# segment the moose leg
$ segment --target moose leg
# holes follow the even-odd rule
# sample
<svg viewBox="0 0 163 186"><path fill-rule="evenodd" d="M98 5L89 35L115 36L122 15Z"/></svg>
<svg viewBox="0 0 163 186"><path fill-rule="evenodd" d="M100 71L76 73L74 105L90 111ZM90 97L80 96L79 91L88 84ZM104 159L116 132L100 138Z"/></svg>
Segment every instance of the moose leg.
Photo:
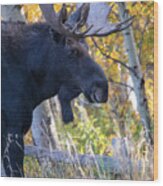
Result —
<svg viewBox="0 0 163 186"><path fill-rule="evenodd" d="M71 100L78 96L80 94L80 90L75 87L67 85L68 86L62 85L62 87L60 88L58 96L59 96L59 100L61 105L62 117L65 124L66 122L66 124L72 121L73 121L73 114L71 106Z"/></svg>
<svg viewBox="0 0 163 186"><path fill-rule="evenodd" d="M20 130L20 129L7 128L5 135L5 136L2 137L3 142L2 153L2 157L5 170L7 176L10 177L22 177L24 176L23 169L24 148L23 135L23 134Z"/></svg>
<svg viewBox="0 0 163 186"><path fill-rule="evenodd" d="M65 102L65 101L62 100L60 101L62 113L62 118L65 124L66 124L73 121L74 117L73 119L73 114L70 101Z"/></svg>

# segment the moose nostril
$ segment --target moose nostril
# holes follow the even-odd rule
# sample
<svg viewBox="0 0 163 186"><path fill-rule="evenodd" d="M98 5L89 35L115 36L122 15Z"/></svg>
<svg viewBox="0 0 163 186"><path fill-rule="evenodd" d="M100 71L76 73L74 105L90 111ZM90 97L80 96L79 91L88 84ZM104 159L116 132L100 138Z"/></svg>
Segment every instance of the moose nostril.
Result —
<svg viewBox="0 0 163 186"><path fill-rule="evenodd" d="M96 88L95 92L94 93L95 100L99 102L101 101L103 96L103 92L101 88Z"/></svg>
<svg viewBox="0 0 163 186"><path fill-rule="evenodd" d="M95 102L97 102L102 103L107 101L108 97L108 93L107 89L99 87L94 87L94 89L92 93L93 95L92 96Z"/></svg>
<svg viewBox="0 0 163 186"><path fill-rule="evenodd" d="M93 102L102 103L106 102L108 98L108 85L107 81L99 80L98 81L94 81L91 87L90 97Z"/></svg>

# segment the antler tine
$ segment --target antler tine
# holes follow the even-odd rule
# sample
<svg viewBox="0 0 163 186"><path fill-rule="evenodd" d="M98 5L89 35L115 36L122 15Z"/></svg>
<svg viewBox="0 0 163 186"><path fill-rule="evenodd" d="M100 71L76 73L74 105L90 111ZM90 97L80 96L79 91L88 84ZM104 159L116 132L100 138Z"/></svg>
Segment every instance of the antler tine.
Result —
<svg viewBox="0 0 163 186"><path fill-rule="evenodd" d="M58 15L53 8L53 4L40 4L40 10L41 9L43 14L46 21L53 29L57 31L57 32L62 34L67 33L67 31L64 26L63 23L66 21L67 17L67 13L66 6L64 3L61 10Z"/></svg>
<svg viewBox="0 0 163 186"><path fill-rule="evenodd" d="M80 14L80 20L77 22L76 23L73 28L72 31L76 37L82 37L87 33L93 28L93 25L89 25L87 29L86 27L86 30L82 32L77 32L83 25L84 27L85 22L86 23L89 12L90 6L89 4L84 4L80 7L81 13L80 12L81 16Z"/></svg>
<svg viewBox="0 0 163 186"><path fill-rule="evenodd" d="M116 32L121 31L125 29L131 25L133 20L133 17L131 17L122 22L113 24L108 21L108 17L110 14L114 5L110 6L110 7L105 3L93 3L91 4L87 3L83 3L74 13L70 15L68 19L67 18L67 13L66 4L63 4L61 10L58 15L56 13L53 8L53 5L40 5L40 7L42 11L47 22L51 25L53 29L57 31L57 32L66 36L77 38L84 38L92 36L100 37L109 35ZM87 28L85 31L81 32L78 30L82 27L83 27L86 22L87 22Z"/></svg>
<svg viewBox="0 0 163 186"><path fill-rule="evenodd" d="M65 2L62 6L62 7L59 13L59 22L63 23L66 22L68 14L67 16L67 12L66 5Z"/></svg>
<svg viewBox="0 0 163 186"><path fill-rule="evenodd" d="M108 11L107 18L109 16L114 6L114 3L112 6L108 6Z"/></svg>
<svg viewBox="0 0 163 186"><path fill-rule="evenodd" d="M67 34L70 35L69 29L63 24L66 22L67 18L67 13L66 4L63 4L61 9L59 13L58 14L58 21L59 33L67 35Z"/></svg>
<svg viewBox="0 0 163 186"><path fill-rule="evenodd" d="M88 3L84 3L78 8L77 9L74 13L73 12L67 21L66 24L67 25L71 28L72 31L75 35L75 32L81 28L86 22L88 16L89 10L90 5Z"/></svg>
<svg viewBox="0 0 163 186"><path fill-rule="evenodd" d="M56 31L61 34L65 35L72 36L72 33L68 31L70 30L67 28L66 27L63 23L67 20L67 13L66 6L64 3L63 5L60 12L57 15L53 7L53 4L49 4L43 5L41 4L39 5L41 9L45 19L46 19L46 22Z"/></svg>
<svg viewBox="0 0 163 186"><path fill-rule="evenodd" d="M77 33L78 32L74 33L77 38L85 38L86 34L93 28L93 25L90 25L85 31Z"/></svg>
<svg viewBox="0 0 163 186"><path fill-rule="evenodd" d="M86 22L88 17L88 16L90 8L90 4L88 3L83 3L83 5L81 7L81 12L80 21L78 23L78 28L82 27L82 25L83 27Z"/></svg>
<svg viewBox="0 0 163 186"><path fill-rule="evenodd" d="M62 34L66 36L74 37L78 38L81 37L88 32L89 32L92 27L93 26L89 26L83 33L77 32L86 22L88 16L89 10L89 4L87 3L83 3L81 7L79 8L67 19L67 13L66 4L63 4L63 5L60 12L57 15L54 9L52 4L44 5L40 5L40 7L44 16L46 20L53 29Z"/></svg>
<svg viewBox="0 0 163 186"><path fill-rule="evenodd" d="M92 32L94 33L88 33L83 37L86 37L84 38L93 36L96 37L100 37L107 36L114 33L125 30L127 28L132 25L132 24L134 17L134 16L131 17L122 22L116 24L110 25L108 30L107 29L102 27L103 28L100 28L96 31ZM101 30L105 30L104 29L108 31L103 31Z"/></svg>
<svg viewBox="0 0 163 186"><path fill-rule="evenodd" d="M59 23L60 21L60 26L65 35L73 37L80 38L89 31L92 27L93 26L89 26L84 32L78 32L81 27L86 23L89 12L90 5L87 3L83 3L70 17L65 23L65 26L61 20L63 20L63 15L61 14L66 14L67 16L66 6L64 3L60 12L60 18L61 16Z"/></svg>

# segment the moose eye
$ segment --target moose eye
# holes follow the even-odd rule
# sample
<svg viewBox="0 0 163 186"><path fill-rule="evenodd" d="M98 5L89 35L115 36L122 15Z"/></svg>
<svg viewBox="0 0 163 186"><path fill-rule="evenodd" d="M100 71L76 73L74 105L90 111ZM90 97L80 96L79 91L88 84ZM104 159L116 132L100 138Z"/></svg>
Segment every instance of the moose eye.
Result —
<svg viewBox="0 0 163 186"><path fill-rule="evenodd" d="M77 48L73 48L72 50L71 48L70 55L73 57L80 56L80 52Z"/></svg>
<svg viewBox="0 0 163 186"><path fill-rule="evenodd" d="M69 38L66 39L66 44L71 46L72 44L73 46L73 40Z"/></svg>
<svg viewBox="0 0 163 186"><path fill-rule="evenodd" d="M73 48L72 53L74 56L79 56L80 53L78 49L74 49Z"/></svg>

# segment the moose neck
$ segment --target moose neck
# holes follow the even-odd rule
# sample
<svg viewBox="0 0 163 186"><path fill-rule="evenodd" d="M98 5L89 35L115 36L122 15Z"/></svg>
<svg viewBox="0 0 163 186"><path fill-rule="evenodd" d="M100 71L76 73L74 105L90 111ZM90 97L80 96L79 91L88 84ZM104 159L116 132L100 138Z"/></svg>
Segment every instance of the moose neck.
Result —
<svg viewBox="0 0 163 186"><path fill-rule="evenodd" d="M32 89L31 89L33 93L32 92L33 98L33 106L34 108L43 101L54 96L59 92L60 86L61 86L60 81L55 80L53 81L46 82L46 80L43 81L45 82L39 83L35 81L33 81Z"/></svg>

